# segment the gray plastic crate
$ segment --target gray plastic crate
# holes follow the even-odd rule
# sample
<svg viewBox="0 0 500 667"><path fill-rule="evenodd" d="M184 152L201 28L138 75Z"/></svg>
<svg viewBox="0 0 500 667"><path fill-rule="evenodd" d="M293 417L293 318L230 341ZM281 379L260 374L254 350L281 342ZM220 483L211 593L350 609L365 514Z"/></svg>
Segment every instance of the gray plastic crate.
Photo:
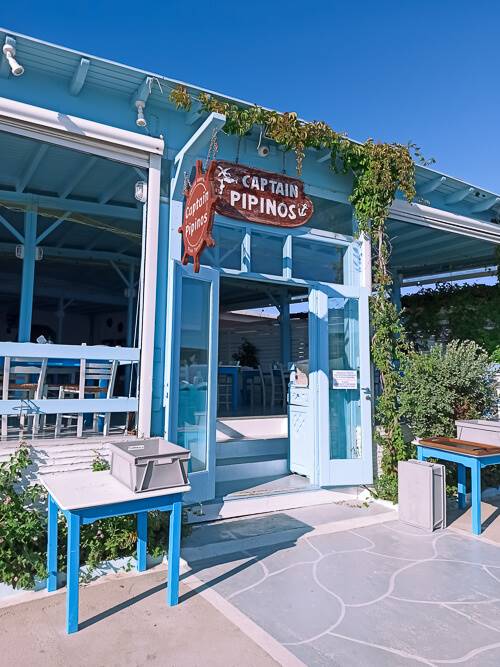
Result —
<svg viewBox="0 0 500 667"><path fill-rule="evenodd" d="M398 462L398 504L399 518L402 522L431 531L446 528L446 474L445 465L421 461L410 460Z"/></svg>
<svg viewBox="0 0 500 667"><path fill-rule="evenodd" d="M150 438L148 439L108 443L111 459L111 474L134 492L143 492L188 485L188 463L191 451L169 442L162 438Z"/></svg>
<svg viewBox="0 0 500 667"><path fill-rule="evenodd" d="M455 422L457 429L457 438L462 440L479 443L500 446L500 420L459 420Z"/></svg>

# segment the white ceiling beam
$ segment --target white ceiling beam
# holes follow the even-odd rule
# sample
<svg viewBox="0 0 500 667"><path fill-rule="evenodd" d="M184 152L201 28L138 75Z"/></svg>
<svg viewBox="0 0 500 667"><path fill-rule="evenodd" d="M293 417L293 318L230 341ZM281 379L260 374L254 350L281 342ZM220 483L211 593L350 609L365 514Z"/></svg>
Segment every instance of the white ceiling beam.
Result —
<svg viewBox="0 0 500 667"><path fill-rule="evenodd" d="M482 199L479 203L476 204L471 207L470 212L474 213L487 211L500 202L500 197L493 196L486 198Z"/></svg>
<svg viewBox="0 0 500 667"><path fill-rule="evenodd" d="M428 194L438 189L440 185L446 181L446 176L442 176L430 180L421 185L417 187L417 194L420 195Z"/></svg>
<svg viewBox="0 0 500 667"><path fill-rule="evenodd" d="M90 60L82 57L73 74L69 89L70 94L74 96L78 96L82 89L85 83L87 76L90 64Z"/></svg>
<svg viewBox="0 0 500 667"><path fill-rule="evenodd" d="M36 147L35 151L29 159L28 164L24 170L22 176L18 181L16 187L16 192L22 193L25 189L38 168L50 145L42 143Z"/></svg>

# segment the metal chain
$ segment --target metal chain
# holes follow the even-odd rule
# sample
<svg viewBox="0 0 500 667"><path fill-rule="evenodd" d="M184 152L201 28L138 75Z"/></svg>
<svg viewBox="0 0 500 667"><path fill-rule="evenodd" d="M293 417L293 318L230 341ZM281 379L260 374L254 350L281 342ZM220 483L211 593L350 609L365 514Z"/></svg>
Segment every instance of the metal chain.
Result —
<svg viewBox="0 0 500 667"><path fill-rule="evenodd" d="M184 194L187 194L191 184L190 183L187 172L185 171L184 170L184 175L183 190Z"/></svg>

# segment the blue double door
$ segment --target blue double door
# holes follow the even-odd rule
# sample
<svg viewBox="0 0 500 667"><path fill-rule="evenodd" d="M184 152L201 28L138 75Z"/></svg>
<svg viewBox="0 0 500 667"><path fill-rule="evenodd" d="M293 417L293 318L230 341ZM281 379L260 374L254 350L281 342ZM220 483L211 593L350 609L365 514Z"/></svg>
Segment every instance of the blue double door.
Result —
<svg viewBox="0 0 500 667"><path fill-rule="evenodd" d="M289 412L290 470L307 476L313 484L325 486L370 483L372 478L370 372L368 306L368 292L360 288L313 283L308 285L309 356L306 382L300 387L291 387ZM211 500L215 495L219 299L219 270L203 267L195 275L191 265L185 266L173 261L173 279L170 284L167 312L166 421L166 437L191 450L190 478L192 490L185 500L193 502Z"/></svg>

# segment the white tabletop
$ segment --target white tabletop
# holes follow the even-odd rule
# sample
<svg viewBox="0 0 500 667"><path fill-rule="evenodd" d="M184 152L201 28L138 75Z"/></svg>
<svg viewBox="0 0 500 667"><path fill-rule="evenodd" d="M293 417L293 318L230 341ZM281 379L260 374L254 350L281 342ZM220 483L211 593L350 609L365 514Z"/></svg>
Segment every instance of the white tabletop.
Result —
<svg viewBox="0 0 500 667"><path fill-rule="evenodd" d="M143 499L188 492L192 488L188 485L179 486L147 492L135 493L112 476L109 471L94 472L89 470L59 474L49 474L40 476L40 480L56 502L61 510L75 510Z"/></svg>

